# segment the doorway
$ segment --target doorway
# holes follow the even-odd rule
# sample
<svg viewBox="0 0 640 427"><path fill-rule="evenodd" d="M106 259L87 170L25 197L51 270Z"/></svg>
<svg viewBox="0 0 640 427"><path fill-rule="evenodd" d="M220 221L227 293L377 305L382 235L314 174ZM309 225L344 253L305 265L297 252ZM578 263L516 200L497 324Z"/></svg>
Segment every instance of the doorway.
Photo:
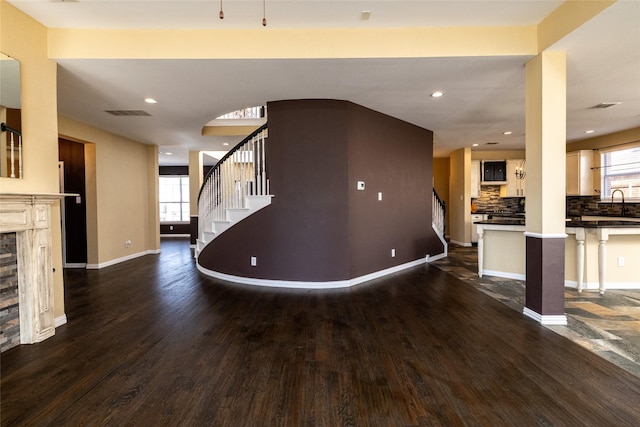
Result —
<svg viewBox="0 0 640 427"><path fill-rule="evenodd" d="M86 268L87 262L87 232L86 209L85 161L84 144L59 138L59 152L61 193L74 193L78 195L74 197L66 197L62 199L61 207L63 251L63 268Z"/></svg>

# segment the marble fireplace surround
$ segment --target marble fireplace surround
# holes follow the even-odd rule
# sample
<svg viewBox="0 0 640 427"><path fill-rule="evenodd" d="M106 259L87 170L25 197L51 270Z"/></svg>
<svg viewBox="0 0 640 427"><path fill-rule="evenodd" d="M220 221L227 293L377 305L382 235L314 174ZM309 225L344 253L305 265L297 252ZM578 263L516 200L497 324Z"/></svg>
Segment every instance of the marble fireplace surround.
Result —
<svg viewBox="0 0 640 427"><path fill-rule="evenodd" d="M66 194L34 194L0 193L0 233L16 233L20 329L20 344L30 344L39 342L55 335L55 326L53 292L53 279L51 225L51 204L66 196Z"/></svg>

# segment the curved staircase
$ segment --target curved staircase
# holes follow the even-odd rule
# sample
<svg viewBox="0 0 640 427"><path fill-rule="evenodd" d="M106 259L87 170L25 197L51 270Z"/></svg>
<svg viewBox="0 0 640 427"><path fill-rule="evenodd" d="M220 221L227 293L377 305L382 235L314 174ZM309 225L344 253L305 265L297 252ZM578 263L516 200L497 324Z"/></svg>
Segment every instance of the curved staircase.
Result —
<svg viewBox="0 0 640 427"><path fill-rule="evenodd" d="M269 183L266 172L265 149L268 133L267 125L265 124L252 133L224 156L209 172L206 176L198 197L199 221L195 255L196 259L204 247L210 242L237 223L269 205L272 197L269 193Z"/></svg>

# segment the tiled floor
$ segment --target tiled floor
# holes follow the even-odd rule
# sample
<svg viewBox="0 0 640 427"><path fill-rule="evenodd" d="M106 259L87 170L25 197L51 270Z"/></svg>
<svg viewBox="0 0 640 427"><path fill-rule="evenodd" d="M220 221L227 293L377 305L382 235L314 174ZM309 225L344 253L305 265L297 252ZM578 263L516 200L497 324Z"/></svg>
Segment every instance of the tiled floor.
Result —
<svg viewBox="0 0 640 427"><path fill-rule="evenodd" d="M575 289L567 288L565 292L565 310L568 320L568 326L547 326L552 330L640 377L640 290L608 290L603 297L597 292L584 292L580 295ZM524 305L525 285L523 281L494 277L477 277L477 247L462 247L450 244L448 257L431 263L436 267L474 286L478 289L522 313Z"/></svg>

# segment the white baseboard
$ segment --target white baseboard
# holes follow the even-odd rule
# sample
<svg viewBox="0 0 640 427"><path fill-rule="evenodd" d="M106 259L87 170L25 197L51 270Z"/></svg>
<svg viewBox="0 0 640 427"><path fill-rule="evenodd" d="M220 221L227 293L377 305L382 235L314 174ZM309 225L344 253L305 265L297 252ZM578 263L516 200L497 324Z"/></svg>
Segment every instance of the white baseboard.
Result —
<svg viewBox="0 0 640 427"><path fill-rule="evenodd" d="M517 280L525 281L526 279L526 275L524 274L515 273L498 271L492 270L488 270L484 269L482 272L483 277L486 276L490 276L507 278Z"/></svg>
<svg viewBox="0 0 640 427"><path fill-rule="evenodd" d="M469 242L462 242L455 240L451 239L450 242L459 246L468 247L474 246L473 245L473 244Z"/></svg>
<svg viewBox="0 0 640 427"><path fill-rule="evenodd" d="M435 256L427 255L426 258L426 262L428 263L436 261L440 259L445 258L447 257L447 253L446 248L445 246L445 252L440 254L434 255Z"/></svg>
<svg viewBox="0 0 640 427"><path fill-rule="evenodd" d="M77 268L84 269L85 269L87 265L86 263L65 263L62 268L79 269Z"/></svg>
<svg viewBox="0 0 640 427"><path fill-rule="evenodd" d="M66 314L63 314L63 315L56 318L55 319L55 328L56 328L63 325L67 323L67 319Z"/></svg>
<svg viewBox="0 0 640 427"><path fill-rule="evenodd" d="M160 234L160 237L163 238L181 238L190 237L190 234Z"/></svg>
<svg viewBox="0 0 640 427"><path fill-rule="evenodd" d="M562 326L567 325L567 319L566 315L542 315L526 307L525 307L522 314L534 320L543 325L558 325Z"/></svg>
<svg viewBox="0 0 640 427"><path fill-rule="evenodd" d="M97 264L87 264L85 269L101 269L107 267L140 257L147 255L154 254L160 254L162 250L159 249L155 250L149 250L133 254L123 257Z"/></svg>
<svg viewBox="0 0 640 427"><path fill-rule="evenodd" d="M607 282L604 290L636 290L640 289L640 282ZM584 282L583 285L583 291L599 291L599 282ZM565 288L573 288L577 289L577 281L571 280L565 280Z"/></svg>
<svg viewBox="0 0 640 427"><path fill-rule="evenodd" d="M348 280L320 282L293 281L260 279L236 276L221 273L207 269L196 263L198 270L204 274L218 279L236 283L258 286L271 287L301 289L332 289L352 287L359 284L423 264L426 262L426 257L418 260L403 264Z"/></svg>

